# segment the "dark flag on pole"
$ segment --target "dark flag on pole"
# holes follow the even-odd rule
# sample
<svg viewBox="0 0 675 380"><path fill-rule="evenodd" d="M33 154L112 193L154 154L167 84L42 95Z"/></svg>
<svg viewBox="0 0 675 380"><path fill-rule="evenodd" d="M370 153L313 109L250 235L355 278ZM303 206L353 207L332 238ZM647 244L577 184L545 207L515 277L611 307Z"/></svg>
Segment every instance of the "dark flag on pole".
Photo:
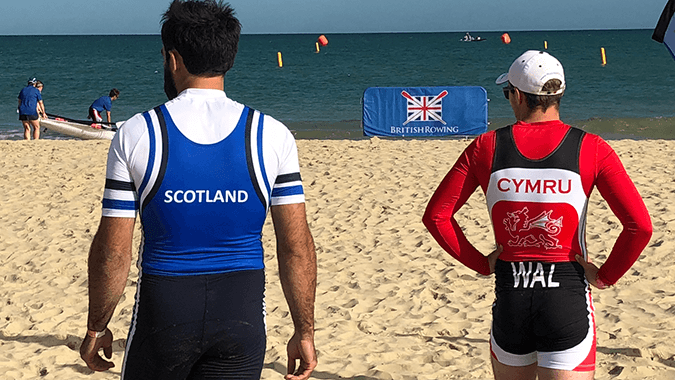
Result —
<svg viewBox="0 0 675 380"><path fill-rule="evenodd" d="M657 42L664 43L675 60L675 22L673 16L675 13L675 0L669 0L664 9L654 31L652 38Z"/></svg>

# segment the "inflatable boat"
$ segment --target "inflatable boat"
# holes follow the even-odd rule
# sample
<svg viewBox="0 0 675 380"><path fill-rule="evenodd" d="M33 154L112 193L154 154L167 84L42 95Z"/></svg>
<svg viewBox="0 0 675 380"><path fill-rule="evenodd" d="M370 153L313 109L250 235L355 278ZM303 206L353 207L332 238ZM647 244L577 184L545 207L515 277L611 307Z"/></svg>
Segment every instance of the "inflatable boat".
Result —
<svg viewBox="0 0 675 380"><path fill-rule="evenodd" d="M116 128L112 128L101 124L88 122L78 122L59 117L54 117L56 118L41 119L40 124L43 128L69 136L84 139L101 139L112 140L116 132Z"/></svg>

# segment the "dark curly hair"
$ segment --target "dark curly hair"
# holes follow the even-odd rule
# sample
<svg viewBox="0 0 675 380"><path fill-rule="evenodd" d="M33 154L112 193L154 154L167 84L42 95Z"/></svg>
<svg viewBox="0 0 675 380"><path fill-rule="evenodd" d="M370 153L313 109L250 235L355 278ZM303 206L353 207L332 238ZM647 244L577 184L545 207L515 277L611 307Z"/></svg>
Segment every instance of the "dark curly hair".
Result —
<svg viewBox="0 0 675 380"><path fill-rule="evenodd" d="M241 25L234 15L234 10L230 5L219 0L174 0L162 18L161 37L165 51L176 50L181 56L188 72L193 75L202 76L216 76L223 75L233 66L238 47Z"/></svg>

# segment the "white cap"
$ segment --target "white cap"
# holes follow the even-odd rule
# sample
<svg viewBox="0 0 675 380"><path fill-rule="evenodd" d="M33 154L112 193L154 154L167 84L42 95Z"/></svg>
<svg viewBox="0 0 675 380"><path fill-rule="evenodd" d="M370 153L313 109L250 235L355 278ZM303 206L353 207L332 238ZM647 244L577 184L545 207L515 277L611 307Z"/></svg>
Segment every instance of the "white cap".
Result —
<svg viewBox="0 0 675 380"><path fill-rule="evenodd" d="M510 67L509 71L499 76L496 80L496 84L502 84L508 81L515 87L524 92L536 95L555 95L562 94L566 88L563 68L560 62L556 58L545 52L533 50L528 50L516 59ZM562 83L561 88L554 92L542 91L543 84L552 79L559 79Z"/></svg>

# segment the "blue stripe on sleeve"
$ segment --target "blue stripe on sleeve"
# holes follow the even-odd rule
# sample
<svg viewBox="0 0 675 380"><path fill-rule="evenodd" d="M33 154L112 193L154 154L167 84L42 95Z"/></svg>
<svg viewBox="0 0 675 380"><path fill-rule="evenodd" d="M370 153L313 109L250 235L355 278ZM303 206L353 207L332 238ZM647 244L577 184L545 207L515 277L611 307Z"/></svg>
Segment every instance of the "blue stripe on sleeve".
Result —
<svg viewBox="0 0 675 380"><path fill-rule="evenodd" d="M116 200L104 198L102 201L103 208L107 209L124 210L135 211L138 207L138 201L128 201Z"/></svg>
<svg viewBox="0 0 675 380"><path fill-rule="evenodd" d="M296 185L298 186L282 187L274 188L272 192L272 197L279 197L297 195L304 194L303 187L300 185Z"/></svg>

